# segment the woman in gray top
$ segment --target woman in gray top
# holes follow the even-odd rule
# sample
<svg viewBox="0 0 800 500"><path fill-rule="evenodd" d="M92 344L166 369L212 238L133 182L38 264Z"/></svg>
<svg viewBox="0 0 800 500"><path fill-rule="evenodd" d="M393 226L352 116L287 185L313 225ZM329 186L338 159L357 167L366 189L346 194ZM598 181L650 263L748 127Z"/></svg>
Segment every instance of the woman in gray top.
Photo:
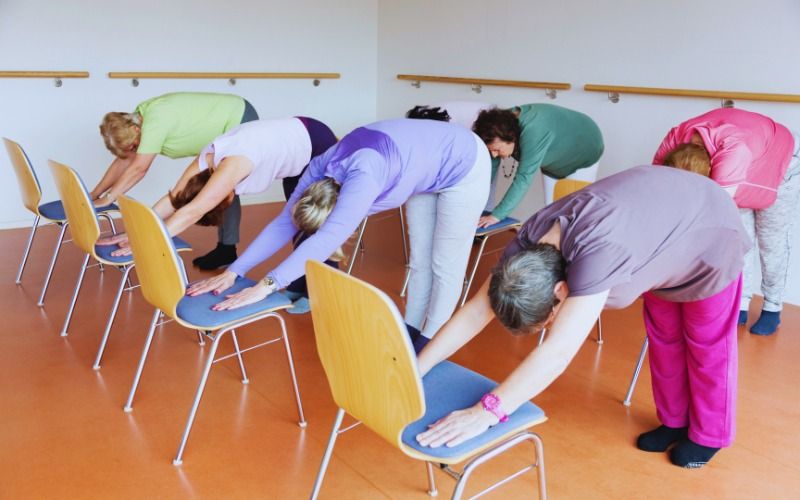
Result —
<svg viewBox="0 0 800 500"><path fill-rule="evenodd" d="M677 441L669 457L677 466L700 467L720 448L731 445L734 434L736 379L736 326L744 255L750 246L732 199L711 180L677 169L639 166L606 178L546 207L530 218L507 248L505 254L479 292L447 324L419 356L419 367L423 374L472 339L496 316L514 334L534 333L548 327L547 340L531 353L500 386L471 407L448 415L416 438L425 446L453 446L479 434L543 390L564 371L591 330L603 308L625 308L641 296L644 300L645 326L650 343L651 368L656 405L662 426L640 436L637 445L645 451L664 451Z"/></svg>

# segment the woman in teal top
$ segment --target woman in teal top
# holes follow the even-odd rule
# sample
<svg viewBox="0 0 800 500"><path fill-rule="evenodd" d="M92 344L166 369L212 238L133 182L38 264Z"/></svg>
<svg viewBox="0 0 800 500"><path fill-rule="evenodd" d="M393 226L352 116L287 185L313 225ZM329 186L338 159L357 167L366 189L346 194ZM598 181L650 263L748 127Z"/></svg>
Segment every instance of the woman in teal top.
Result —
<svg viewBox="0 0 800 500"><path fill-rule="evenodd" d="M111 203L138 183L147 172L158 153L171 158L196 157L205 146L221 135L240 124L258 119L258 114L251 104L241 97L229 94L201 93L170 93L150 99L139 104L133 113L112 112L105 115L100 126L100 131L107 147L116 157L98 184L90 193L97 206L104 206ZM193 263L204 269L213 269L233 262L236 258L236 244L239 238L239 223L241 211L239 199L236 195L233 202L223 215L223 223L218 229L219 241L216 248L207 255L194 259Z"/></svg>
<svg viewBox="0 0 800 500"><path fill-rule="evenodd" d="M508 217L519 204L529 189L533 176L538 169L542 169L546 203L551 204L555 181L562 178L575 178L592 182L596 179L598 162L604 150L602 134L594 121L585 114L558 106L547 104L529 104L507 109L489 109L480 113L473 127L474 132L485 142L493 158L492 167L493 188L489 203L493 205L495 177L502 158L514 157L519 163L515 173L513 167L508 171L503 165L503 176L514 178L507 192L496 206L486 206L491 212L480 218L479 227L487 227Z"/></svg>

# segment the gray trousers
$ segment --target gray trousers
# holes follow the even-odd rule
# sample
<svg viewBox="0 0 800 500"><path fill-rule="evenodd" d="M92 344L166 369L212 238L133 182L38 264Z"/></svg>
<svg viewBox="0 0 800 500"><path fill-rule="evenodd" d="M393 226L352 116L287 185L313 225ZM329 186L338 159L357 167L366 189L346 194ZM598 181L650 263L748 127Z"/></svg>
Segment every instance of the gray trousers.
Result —
<svg viewBox="0 0 800 500"><path fill-rule="evenodd" d="M238 195L234 195L233 203L227 208L223 214L223 222L218 228L218 242L225 245L236 245L239 241L239 234L241 218L241 207L240 200ZM240 123L244 123L260 119L255 109L249 101L244 100L245 106L242 118Z"/></svg>
<svg viewBox="0 0 800 500"><path fill-rule="evenodd" d="M740 213L744 227L754 246L746 255L743 276L743 289L739 310L748 310L752 294L756 247L757 243L762 275L761 288L764 298L763 311L781 312L791 252L792 228L798 217L798 207L800 200L800 136L795 133L795 150L784 178L779 186L775 203L768 208L757 210L741 208Z"/></svg>
<svg viewBox="0 0 800 500"><path fill-rule="evenodd" d="M410 271L405 322L421 331L424 336L432 338L450 317L458 303L478 221L489 192L491 165L488 150L480 139L475 135L478 154L475 164L467 175L456 185L438 192L412 196L405 204L410 244Z"/></svg>

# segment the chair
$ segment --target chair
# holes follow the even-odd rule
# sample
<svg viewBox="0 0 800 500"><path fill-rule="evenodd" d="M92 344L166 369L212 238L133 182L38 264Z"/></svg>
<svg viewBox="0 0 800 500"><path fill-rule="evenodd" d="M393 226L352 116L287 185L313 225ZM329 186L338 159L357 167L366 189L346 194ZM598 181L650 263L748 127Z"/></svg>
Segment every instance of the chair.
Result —
<svg viewBox="0 0 800 500"><path fill-rule="evenodd" d="M409 457L426 462L430 495L437 495L433 474L433 463L458 480L452 498L460 498L471 474L477 466L524 441L532 441L535 446L535 459L531 464L484 491L488 491L526 471L537 468L540 498L546 498L542 439L527 429L546 420L543 411L528 401L512 414L507 422L496 425L483 434L455 447L426 448L417 444L415 436L433 422L455 410L470 406L497 385L491 380L458 365L446 361L438 365L421 380L417 368L416 359L399 312L387 295L367 283L315 261L308 261L306 269L317 348L334 400L339 408L314 486L311 499L317 498L338 435L348 429L340 430L345 412L351 415ZM462 472L457 472L449 466L468 461Z"/></svg>
<svg viewBox="0 0 800 500"><path fill-rule="evenodd" d="M369 217L365 217L362 221L357 230L357 235L354 247L353 248L353 256L350 257L347 270L347 274L351 274L355 263L355 253L359 251L363 253L365 250L363 243L363 237ZM406 227L403 206L397 208L398 209L400 220L400 227L403 247L403 252L406 268L409 266L409 256L408 245L406 237ZM400 296L404 296L408 275L406 275L406 280L403 286L403 291Z"/></svg>
<svg viewBox="0 0 800 500"><path fill-rule="evenodd" d="M484 249L490 236L507 231L518 231L522 224L519 220L511 217L507 217L493 225L482 228L478 228L475 235L475 239L481 242L470 272L464 283L464 289L462 299L460 305L464 305L481 259L484 254ZM489 253L493 253L503 249L499 249Z"/></svg>
<svg viewBox="0 0 800 500"><path fill-rule="evenodd" d="M27 209L33 213L35 217L18 272L15 283L20 284L37 228L42 218L61 227L41 292L37 304L43 307L45 297L60 250L68 224L62 201L57 201L41 204L42 193L38 178L25 152L19 144L4 137L4 142L18 183L23 203ZM113 232L115 232L114 224L109 212L119 210L115 204L96 209L99 215L107 220Z"/></svg>
<svg viewBox="0 0 800 500"><path fill-rule="evenodd" d="M113 251L119 249L119 245L107 246L96 245L100 234L98 215L94 209L89 193L77 173L66 165L50 160L49 165L67 217L63 225L69 224L74 244L85 254L65 320L60 335L66 337L90 258L102 265L113 267L121 271L122 275L95 360L93 368L98 371L123 292L129 284L129 275L134 266L132 256L111 256ZM184 241L176 237L173 242L181 250L191 250L190 246Z"/></svg>
<svg viewBox="0 0 800 500"><path fill-rule="evenodd" d="M209 293L194 297L186 296L187 279L174 245L160 219L149 207L130 198L121 197L120 205L143 295L146 301L155 307L143 350L124 410L128 412L132 411L133 399L138 386L161 312L188 328L198 331L213 341L200 379L176 456L172 464L180 466L188 437L213 363L236 356L244 384L249 383L241 353L269 344L283 340L293 386L300 427L306 426L288 338L284 321L277 311L289 308L292 302L280 294L274 293L262 301L233 310L216 312L211 310L211 306L225 299L225 295L216 295ZM266 318L275 318L281 327L281 336L245 349L240 349L235 329ZM214 359L221 340L228 332L233 342L234 353ZM228 293L233 293L256 284L251 279L239 278Z"/></svg>

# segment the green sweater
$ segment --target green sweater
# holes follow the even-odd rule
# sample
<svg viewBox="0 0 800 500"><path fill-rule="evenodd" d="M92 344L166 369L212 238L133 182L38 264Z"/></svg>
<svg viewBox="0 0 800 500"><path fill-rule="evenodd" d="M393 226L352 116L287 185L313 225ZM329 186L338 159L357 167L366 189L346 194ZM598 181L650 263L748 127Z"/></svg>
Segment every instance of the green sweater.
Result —
<svg viewBox="0 0 800 500"><path fill-rule="evenodd" d="M137 152L141 154L153 153L162 154L171 158L178 158L196 155L215 138L241 123L245 107L244 99L238 96L227 94L181 92L167 94L144 101L137 106L136 112L142 116L141 137Z"/></svg>
<svg viewBox="0 0 800 500"><path fill-rule="evenodd" d="M515 209L529 189L534 174L540 168L548 176L560 179L570 175L577 170L590 166L598 161L604 150L602 134L593 120L585 114L550 104L529 104L517 107L521 129L519 144L519 164L515 177L501 201L493 210L492 215L501 220L508 216ZM500 162L500 158L495 158L492 163L492 179L496 175Z"/></svg>

